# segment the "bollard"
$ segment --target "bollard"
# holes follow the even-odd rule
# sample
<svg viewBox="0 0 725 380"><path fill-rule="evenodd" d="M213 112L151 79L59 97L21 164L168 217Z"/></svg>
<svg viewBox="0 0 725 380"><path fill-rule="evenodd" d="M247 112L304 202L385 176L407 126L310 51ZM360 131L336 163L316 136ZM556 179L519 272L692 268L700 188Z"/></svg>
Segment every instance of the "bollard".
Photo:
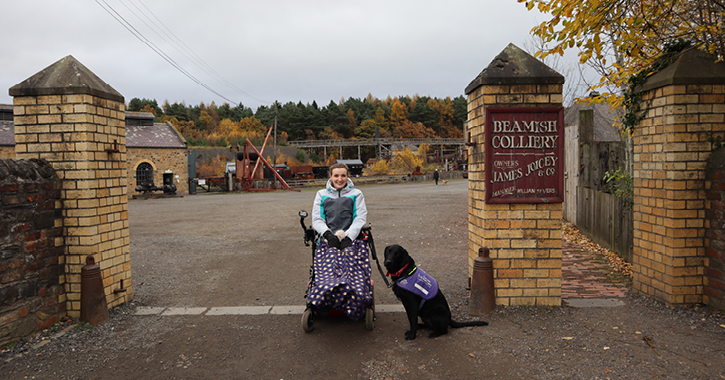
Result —
<svg viewBox="0 0 725 380"><path fill-rule="evenodd" d="M473 272L471 282L471 292L469 302L469 314L473 316L479 316L490 312L494 310L496 306L495 299L495 294L493 272L493 264L492 260L489 256L489 249L484 247L479 249L479 256L474 261Z"/></svg>
<svg viewBox="0 0 725 380"><path fill-rule="evenodd" d="M96 265L92 255L88 255L86 259L86 265L81 268L81 305L80 320L88 323L92 325L99 325L109 320L109 316L104 288L100 270L100 266Z"/></svg>

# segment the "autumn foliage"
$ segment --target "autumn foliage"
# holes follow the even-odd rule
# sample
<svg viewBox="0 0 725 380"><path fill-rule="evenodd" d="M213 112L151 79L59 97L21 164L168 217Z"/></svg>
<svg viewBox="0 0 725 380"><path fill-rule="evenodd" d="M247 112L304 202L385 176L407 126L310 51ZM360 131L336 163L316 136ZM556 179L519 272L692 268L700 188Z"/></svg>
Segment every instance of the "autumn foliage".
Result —
<svg viewBox="0 0 725 380"><path fill-rule="evenodd" d="M227 157L217 156L208 158L205 162L197 163L197 178L207 178L219 176L223 175L227 161Z"/></svg>
<svg viewBox="0 0 725 380"><path fill-rule="evenodd" d="M261 106L254 112L241 104L233 107L226 103L218 106L212 102L208 105L188 106L183 103L170 103L166 100L160 108L155 100L133 98L129 104L128 111L143 111L153 113L159 122L172 122L192 146L226 146L244 143L245 139L261 144L267 129L275 123L275 111L277 121L278 141L283 143L288 140L371 138L375 137L416 138L463 138L463 124L467 118L467 105L464 97L442 99L418 96L390 97L384 100L369 95L363 99L352 98L339 100L338 104L332 101L326 106L320 108L316 102L306 104L289 102L283 105Z"/></svg>
<svg viewBox="0 0 725 380"><path fill-rule="evenodd" d="M646 70L671 51L671 46L685 42L691 46L709 53L721 60L725 55L725 39L723 32L725 13L725 4L718 0L516 0L527 5L529 10L536 8L539 12L551 14L551 18L532 29L533 34L542 38L546 48L536 54L541 58L553 53L563 55L565 50L576 48L581 64L585 63L596 69L601 78L600 82L592 85L591 89L604 88L603 98L616 108L622 104L622 94L628 87L630 80L643 71L650 75L654 72Z"/></svg>

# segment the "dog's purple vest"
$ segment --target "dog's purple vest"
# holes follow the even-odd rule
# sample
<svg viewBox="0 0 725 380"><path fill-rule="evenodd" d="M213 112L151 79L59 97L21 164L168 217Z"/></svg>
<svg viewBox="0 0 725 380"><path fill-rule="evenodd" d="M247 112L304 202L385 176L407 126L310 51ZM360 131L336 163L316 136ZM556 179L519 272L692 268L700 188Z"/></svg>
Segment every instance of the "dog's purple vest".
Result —
<svg viewBox="0 0 725 380"><path fill-rule="evenodd" d="M436 280L421 269L416 267L416 269L412 275L397 281L397 285L406 290L410 291L423 298L419 306L420 310L426 301L434 297L438 292L438 285Z"/></svg>

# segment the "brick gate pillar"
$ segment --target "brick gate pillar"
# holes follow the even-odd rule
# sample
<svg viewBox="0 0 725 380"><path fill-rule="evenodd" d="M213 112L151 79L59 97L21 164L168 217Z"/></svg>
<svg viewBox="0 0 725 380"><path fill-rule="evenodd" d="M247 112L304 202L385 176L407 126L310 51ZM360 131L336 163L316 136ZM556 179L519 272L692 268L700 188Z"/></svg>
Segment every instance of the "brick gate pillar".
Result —
<svg viewBox="0 0 725 380"><path fill-rule="evenodd" d="M65 274L62 280L66 293L66 306L69 316L80 316L80 273L87 255L92 254L101 269L107 302L109 307L131 300L131 284L125 138L125 108L124 97L71 56L67 56L9 90L13 97L16 140L16 157L20 159L41 158L51 163L62 183L63 228L66 251L64 256ZM113 292L121 287L121 281L126 292Z"/></svg>
<svg viewBox="0 0 725 380"><path fill-rule="evenodd" d="M562 203L487 203L486 198L485 141L486 110L491 107L561 108L564 77L511 43L492 62L465 90L468 101L468 132L473 146L469 150L469 274L472 273L473 261L477 256L479 247L490 248L494 266L494 282L496 290L496 303L503 305L561 305L562 225ZM518 168L524 170L521 175L529 174L525 168L511 166L515 176ZM509 160L512 166L516 160Z"/></svg>
<svg viewBox="0 0 725 380"><path fill-rule="evenodd" d="M640 108L645 112L644 118L633 130L634 162L633 167L634 205L633 290L651 296L669 305L703 303L704 270L706 263L706 201L705 167L712 150L715 136L722 138L725 128L725 63L715 63L715 58L693 48L685 52L671 65L650 77L642 87Z"/></svg>

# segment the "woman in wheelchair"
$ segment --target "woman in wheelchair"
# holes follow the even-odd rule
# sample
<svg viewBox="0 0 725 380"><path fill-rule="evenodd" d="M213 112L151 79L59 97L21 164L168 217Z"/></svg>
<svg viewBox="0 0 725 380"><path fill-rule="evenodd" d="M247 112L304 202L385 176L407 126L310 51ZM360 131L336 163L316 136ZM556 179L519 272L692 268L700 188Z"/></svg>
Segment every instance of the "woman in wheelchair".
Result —
<svg viewBox="0 0 725 380"><path fill-rule="evenodd" d="M342 249L349 247L359 234L367 219L367 211L363 194L348 177L348 167L342 163L336 163L330 167L330 178L327 183L326 188L318 191L315 198L312 211L312 226L327 243L331 247Z"/></svg>
<svg viewBox="0 0 725 380"><path fill-rule="evenodd" d="M333 308L345 313L353 320L365 318L365 309L372 305L371 284L371 269L369 259L369 248L366 241L356 239L367 222L367 211L363 194L348 177L349 170L345 164L338 163L330 166L330 176L325 189L317 191L312 210L312 226L321 237L313 260L314 280L309 293L308 300L315 308L322 309Z"/></svg>

